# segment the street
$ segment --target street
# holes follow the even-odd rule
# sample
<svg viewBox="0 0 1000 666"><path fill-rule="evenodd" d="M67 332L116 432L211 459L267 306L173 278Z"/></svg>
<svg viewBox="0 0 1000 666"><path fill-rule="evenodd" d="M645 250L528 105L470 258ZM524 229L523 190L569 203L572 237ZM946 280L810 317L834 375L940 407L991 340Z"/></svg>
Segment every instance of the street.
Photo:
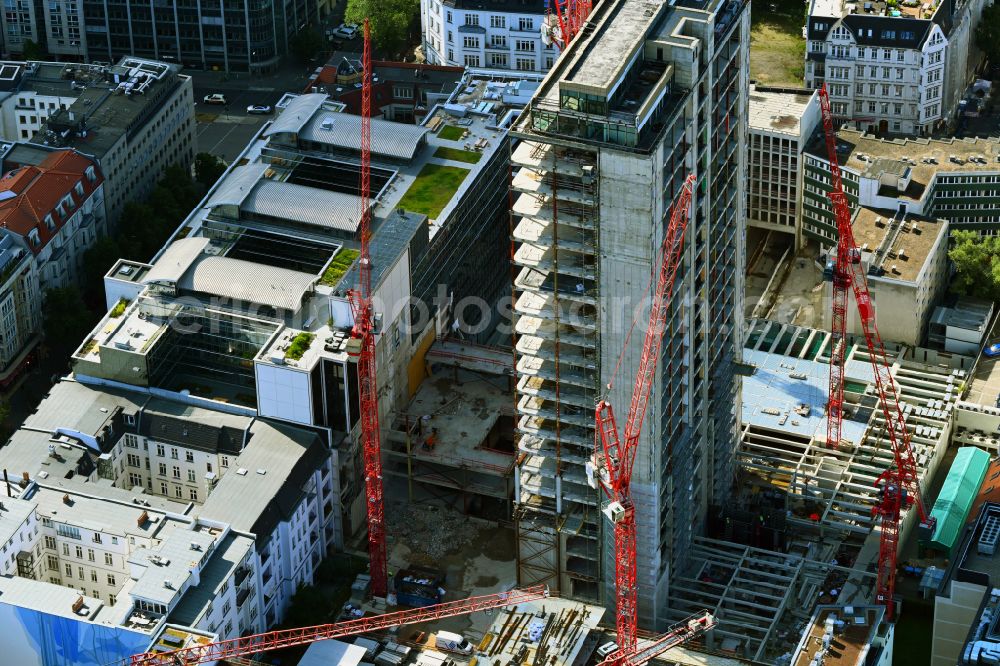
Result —
<svg viewBox="0 0 1000 666"><path fill-rule="evenodd" d="M309 76L319 64L308 66L296 65L288 66L273 74L254 76L244 73L207 72L200 70L187 70L183 73L192 76L197 126L197 151L210 153L219 157L229 163L233 161L257 132L273 115L252 115L247 113L247 107L253 105L274 107L286 92L300 93L305 86ZM228 102L226 106L205 104L202 100L208 95L217 93L224 94Z"/></svg>

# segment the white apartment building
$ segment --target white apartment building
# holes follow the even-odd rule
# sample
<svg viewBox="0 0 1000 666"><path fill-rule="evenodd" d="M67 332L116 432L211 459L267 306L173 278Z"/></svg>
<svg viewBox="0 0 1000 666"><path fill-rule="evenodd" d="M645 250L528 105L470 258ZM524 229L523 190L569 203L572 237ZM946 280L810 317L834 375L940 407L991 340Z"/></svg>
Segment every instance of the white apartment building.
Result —
<svg viewBox="0 0 1000 666"><path fill-rule="evenodd" d="M805 58L805 84L812 88L827 83L835 118L862 130L923 136L951 118L975 65L970 54L971 34L983 8L984 0L968 0L964 2L942 2L932 8L927 5L889 7L883 2L850 3L843 0L812 0L807 21L807 48Z"/></svg>
<svg viewBox="0 0 1000 666"><path fill-rule="evenodd" d="M802 153L820 119L819 95L814 91L764 87L751 84L749 99L748 177L747 182L748 199L747 218L750 226L793 235L796 249L804 243L801 231L802 171Z"/></svg>
<svg viewBox="0 0 1000 666"><path fill-rule="evenodd" d="M0 337L0 388L11 385L20 375L31 352L37 343L42 322L41 306L42 302L37 264L29 250L16 241L12 235L0 236Z"/></svg>
<svg viewBox="0 0 1000 666"><path fill-rule="evenodd" d="M547 2L535 0L515 4L496 0L421 0L421 25L424 54L429 63L477 68L538 72L548 71L559 54L556 46L543 44L541 37L542 23L546 15Z"/></svg>
<svg viewBox="0 0 1000 666"><path fill-rule="evenodd" d="M33 138L34 142L60 147L74 147L94 157L105 175L109 223L115 225L126 202L146 198L169 165L187 167L193 162L195 148L193 88L190 77L180 74L179 66L127 56L117 66L100 68L78 65L79 75L88 77L88 83L70 107L50 113L45 124Z"/></svg>
<svg viewBox="0 0 1000 666"><path fill-rule="evenodd" d="M167 623L225 638L261 632L281 621L288 603L299 585L311 583L317 566L336 536L334 518L339 512L335 458L314 432L289 425L203 410L133 392L106 392L66 380L57 385L0 453L0 464L14 472L10 487L16 497L0 499L0 593L8 604L5 575L40 585L74 589L89 607L103 605L100 623L136 633L130 649L141 652ZM121 474L129 475L132 451L154 452L159 446L143 433L153 432L173 446L163 448L163 458L204 469L204 460L187 455L193 447L200 457L222 437L232 436L234 449L215 479L206 473L207 495L201 502L146 492L144 487L117 488ZM0 649L15 648L23 636L0 637ZM40 625L55 633L51 618L42 618ZM74 621L88 623L88 614L80 612ZM94 625L79 631L102 631ZM189 437L188 447L176 440Z"/></svg>

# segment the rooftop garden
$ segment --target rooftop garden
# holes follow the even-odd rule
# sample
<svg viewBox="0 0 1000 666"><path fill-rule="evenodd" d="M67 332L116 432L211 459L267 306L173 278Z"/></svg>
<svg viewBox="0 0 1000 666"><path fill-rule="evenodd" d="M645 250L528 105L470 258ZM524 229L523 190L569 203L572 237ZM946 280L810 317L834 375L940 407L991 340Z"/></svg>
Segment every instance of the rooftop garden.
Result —
<svg viewBox="0 0 1000 666"><path fill-rule="evenodd" d="M334 257L324 272L320 280L320 284L332 287L336 286L347 272L360 253L356 250L348 249L341 249Z"/></svg>
<svg viewBox="0 0 1000 666"><path fill-rule="evenodd" d="M438 147L432 156L439 158L474 164L479 162L482 156L481 153L446 147Z"/></svg>
<svg viewBox="0 0 1000 666"><path fill-rule="evenodd" d="M405 210L427 215L430 219L435 219L450 200L470 171L463 168L428 163L423 167L410 187L399 202L399 207Z"/></svg>
<svg viewBox="0 0 1000 666"><path fill-rule="evenodd" d="M464 137L466 129L453 125L444 125L439 131L437 135L440 139L454 141L460 140Z"/></svg>
<svg viewBox="0 0 1000 666"><path fill-rule="evenodd" d="M114 306L111 310L109 314L110 318L117 318L121 317L124 313L129 303L128 299L121 298Z"/></svg>
<svg viewBox="0 0 1000 666"><path fill-rule="evenodd" d="M297 361L300 360L309 348L315 337L313 333L301 332L292 339L284 358Z"/></svg>

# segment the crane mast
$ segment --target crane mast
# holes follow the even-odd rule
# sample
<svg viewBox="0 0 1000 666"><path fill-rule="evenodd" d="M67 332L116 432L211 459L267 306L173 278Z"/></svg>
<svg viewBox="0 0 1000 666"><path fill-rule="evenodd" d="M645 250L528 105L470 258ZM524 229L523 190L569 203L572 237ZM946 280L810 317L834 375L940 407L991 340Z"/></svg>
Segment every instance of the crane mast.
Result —
<svg viewBox="0 0 1000 666"><path fill-rule="evenodd" d="M550 0L550 7L549 14L546 18L547 25L543 25L543 36L546 30L550 31L550 39L558 45L560 49L564 48L582 28L592 8L592 0Z"/></svg>
<svg viewBox="0 0 1000 666"><path fill-rule="evenodd" d="M354 316L352 338L359 343L358 366L359 399L370 565L372 596L385 597L388 589L386 541L376 368L375 345L375 316L371 280L372 269L370 251L371 221L370 187L371 105L371 43L369 22L366 18L363 27L361 157L360 182L359 190L361 202L359 277L359 287L349 294Z"/></svg>
<svg viewBox="0 0 1000 666"><path fill-rule="evenodd" d="M851 213L843 188L836 148L836 137L830 101L825 84L818 90L831 175L831 201L838 234L833 280L830 380L827 428L827 446L834 447L840 444L843 413L844 368L846 349L846 318L849 290L853 291L874 377L874 382L895 462L895 468L883 472L876 481L880 496L873 513L881 523L876 599L886 606L887 618L892 619L894 608L893 600L901 511L916 505L920 524L932 530L935 522L928 514L920 491L917 468L909 433L885 349L877 328L874 309L861 260L861 253L855 242L851 225Z"/></svg>
<svg viewBox="0 0 1000 666"><path fill-rule="evenodd" d="M597 437L601 447L594 454L601 472L600 484L609 501L605 510L614 525L615 547L616 619L617 639L620 654L627 655L636 649L637 637L636 527L635 510L630 487L632 470L661 347L667 311L682 253L684 236L688 222L694 176L690 175L684 182L672 212L664 237L649 322L645 334L638 372L635 378L624 434L620 438L612 405L606 399L598 403L595 414Z"/></svg>

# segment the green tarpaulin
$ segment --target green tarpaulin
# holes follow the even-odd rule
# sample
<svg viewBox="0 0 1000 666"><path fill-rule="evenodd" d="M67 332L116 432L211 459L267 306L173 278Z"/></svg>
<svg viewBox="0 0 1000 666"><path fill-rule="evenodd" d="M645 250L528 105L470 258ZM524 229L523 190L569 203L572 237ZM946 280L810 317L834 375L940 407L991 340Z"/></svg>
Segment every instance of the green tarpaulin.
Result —
<svg viewBox="0 0 1000 666"><path fill-rule="evenodd" d="M964 447L959 449L930 515L938 521L931 542L931 546L950 553L961 534L969 513L976 498L990 463L990 455L984 451L973 447Z"/></svg>

